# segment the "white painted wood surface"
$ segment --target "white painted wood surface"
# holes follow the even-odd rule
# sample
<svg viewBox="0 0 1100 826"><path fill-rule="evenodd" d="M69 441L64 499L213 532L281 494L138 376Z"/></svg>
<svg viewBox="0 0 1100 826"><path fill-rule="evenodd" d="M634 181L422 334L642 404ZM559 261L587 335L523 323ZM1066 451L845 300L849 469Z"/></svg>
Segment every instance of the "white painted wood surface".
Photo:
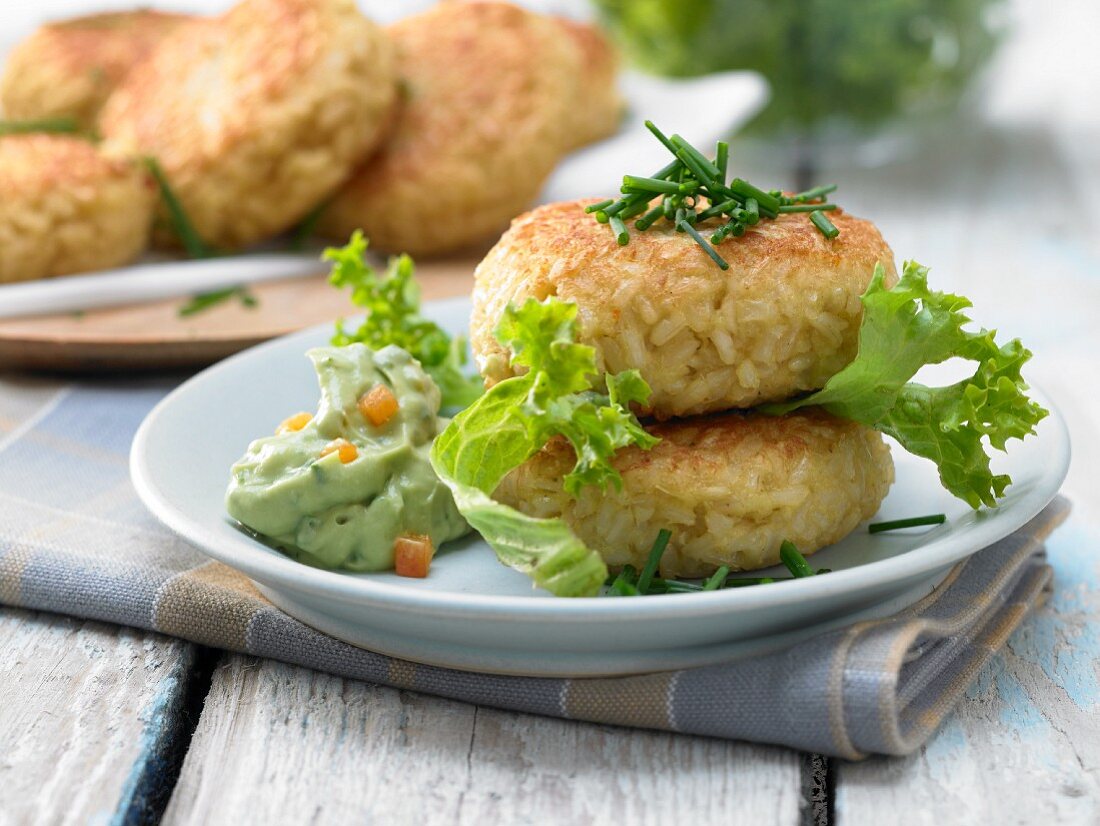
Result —
<svg viewBox="0 0 1100 826"><path fill-rule="evenodd" d="M800 757L791 751L701 738L612 728L495 711L341 679L276 663L231 655L217 671L165 820L166 824L253 823L538 824L713 822L787 824L800 822Z"/></svg>
<svg viewBox="0 0 1100 826"><path fill-rule="evenodd" d="M172 735L184 682L194 660L192 645L164 637L106 625L12 609L0 610L0 820L1 824L80 824L118 820L146 804L146 792L162 780L155 776L167 737Z"/></svg>

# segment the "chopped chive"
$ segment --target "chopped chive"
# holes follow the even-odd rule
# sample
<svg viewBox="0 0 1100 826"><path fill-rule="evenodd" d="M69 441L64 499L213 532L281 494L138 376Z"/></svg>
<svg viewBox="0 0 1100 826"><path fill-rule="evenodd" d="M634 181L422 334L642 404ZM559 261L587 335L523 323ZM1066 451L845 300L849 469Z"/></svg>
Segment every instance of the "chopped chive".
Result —
<svg viewBox="0 0 1100 826"><path fill-rule="evenodd" d="M673 134L670 140L672 144L692 158L703 174L696 173L701 181L712 181L717 182L720 175L718 168L697 149L678 134Z"/></svg>
<svg viewBox="0 0 1100 826"><path fill-rule="evenodd" d="M0 135L11 135L45 133L60 134L76 134L80 132L80 124L76 119L68 117L49 118L20 120L0 120Z"/></svg>
<svg viewBox="0 0 1100 826"><path fill-rule="evenodd" d="M727 173L729 144L725 141L718 141L716 146L715 165L719 173L719 182L725 183Z"/></svg>
<svg viewBox="0 0 1100 826"><path fill-rule="evenodd" d="M711 259L723 270L729 270L729 265L700 234L687 220L679 220L677 224L677 228L688 233Z"/></svg>
<svg viewBox="0 0 1100 826"><path fill-rule="evenodd" d="M807 562L804 556L800 553L795 545L788 540L784 540L781 544L780 555L781 560L795 578L801 578L815 575L814 572Z"/></svg>
<svg viewBox="0 0 1100 826"><path fill-rule="evenodd" d="M615 202L610 206L600 210L610 216L616 215L640 202L647 202L651 196L647 193L627 195Z"/></svg>
<svg viewBox="0 0 1100 826"><path fill-rule="evenodd" d="M693 195L700 187L699 181L689 181L678 184L678 193L685 195Z"/></svg>
<svg viewBox="0 0 1100 826"><path fill-rule="evenodd" d="M636 585L640 593L646 593L653 579L657 572L660 560L671 538L671 532L667 529L661 529L658 533L647 560L646 564L639 575Z"/></svg>
<svg viewBox="0 0 1100 826"><path fill-rule="evenodd" d="M745 216L740 220L749 225L755 225L759 223L760 218L759 203L756 198L748 197L745 202L744 210Z"/></svg>
<svg viewBox="0 0 1100 826"><path fill-rule="evenodd" d="M705 170L686 150L678 149L677 156L683 161L685 166L700 180L706 182L712 180L708 176Z"/></svg>
<svg viewBox="0 0 1100 826"><path fill-rule="evenodd" d="M728 576L730 572L729 567L723 565L709 578L703 583L703 591L712 591L718 589Z"/></svg>
<svg viewBox="0 0 1100 826"><path fill-rule="evenodd" d="M234 286L196 295L186 304L180 307L177 311L178 317L188 317L204 311L235 297L239 298L242 306L250 309L258 306L258 301L252 293L244 286Z"/></svg>
<svg viewBox="0 0 1100 826"><path fill-rule="evenodd" d="M157 159L147 155L144 159L144 163L157 184L160 194L169 213L173 230L190 258L208 258L217 255L216 251L205 242L193 226Z"/></svg>
<svg viewBox="0 0 1100 826"><path fill-rule="evenodd" d="M618 216L624 222L641 214L647 211L649 205L648 201L644 200L622 211Z"/></svg>
<svg viewBox="0 0 1100 826"><path fill-rule="evenodd" d="M659 593L686 593L697 592L703 590L702 586L694 583L672 579L663 579L659 577L654 577L651 582L648 594Z"/></svg>
<svg viewBox="0 0 1100 826"><path fill-rule="evenodd" d="M648 177L664 180L669 179L683 170L683 164L678 158L674 158L671 162Z"/></svg>
<svg viewBox="0 0 1100 826"><path fill-rule="evenodd" d="M822 233L826 237L830 239L834 239L840 234L838 229L821 210L817 210L810 213L810 220Z"/></svg>
<svg viewBox="0 0 1100 826"><path fill-rule="evenodd" d="M622 218L617 215L611 215L609 218L609 224L612 231L615 236L617 244L623 247L629 243L629 233Z"/></svg>
<svg viewBox="0 0 1100 826"><path fill-rule="evenodd" d="M595 217L598 223L607 224L609 221L609 216L606 211L600 210L595 213Z"/></svg>
<svg viewBox="0 0 1100 826"><path fill-rule="evenodd" d="M622 188L623 192L643 192L659 194L680 192L680 183L654 178L624 175Z"/></svg>
<svg viewBox="0 0 1100 826"><path fill-rule="evenodd" d="M765 214L772 213L777 214L780 203L777 198L740 178L735 178L729 185L729 189L745 198L755 198L758 203L759 211Z"/></svg>
<svg viewBox="0 0 1100 826"><path fill-rule="evenodd" d="M681 207L676 209L674 220L674 224L677 232L685 232L681 225L682 223L686 225L685 218L686 210Z"/></svg>
<svg viewBox="0 0 1100 826"><path fill-rule="evenodd" d="M608 199L586 206L584 210L586 214L589 214L603 210L607 207L611 206L614 202L612 199Z"/></svg>
<svg viewBox="0 0 1100 826"><path fill-rule="evenodd" d="M634 226L639 231L645 231L663 215L663 205L659 204L651 209L644 215L635 222Z"/></svg>
<svg viewBox="0 0 1100 826"><path fill-rule="evenodd" d="M803 204L781 205L778 210L780 214L793 213L810 213L820 211L832 211L838 208L836 204L828 203L818 203L814 204Z"/></svg>
<svg viewBox="0 0 1100 826"><path fill-rule="evenodd" d="M830 184L816 187L797 194L793 198L794 203L802 203L824 197L838 188L836 184Z"/></svg>
<svg viewBox="0 0 1100 826"><path fill-rule="evenodd" d="M669 139L652 121L647 120L643 123L646 127L673 155L677 155L676 148Z"/></svg>
<svg viewBox="0 0 1100 826"><path fill-rule="evenodd" d="M946 522L946 515L942 513L877 523L873 523L868 526L868 531L872 534L906 528L936 525L942 524Z"/></svg>
<svg viewBox="0 0 1100 826"><path fill-rule="evenodd" d="M641 594L636 587L630 583L622 579L617 579L612 584L610 591L611 595L624 596L637 596Z"/></svg>
<svg viewBox="0 0 1100 826"><path fill-rule="evenodd" d="M705 220L727 213L740 206L740 202L734 199L730 199L713 205L707 209L699 213L699 220Z"/></svg>

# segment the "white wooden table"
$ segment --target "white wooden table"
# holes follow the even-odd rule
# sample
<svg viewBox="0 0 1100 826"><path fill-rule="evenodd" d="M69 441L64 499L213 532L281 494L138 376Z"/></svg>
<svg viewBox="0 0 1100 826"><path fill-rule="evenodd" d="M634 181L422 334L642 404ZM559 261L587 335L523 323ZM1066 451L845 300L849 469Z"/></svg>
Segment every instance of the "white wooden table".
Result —
<svg viewBox="0 0 1100 826"><path fill-rule="evenodd" d="M838 199L854 212L876 219L897 253L930 264L935 285L971 296L978 320L1022 337L1037 354L1028 375L1056 400L1069 421L1076 456L1066 488L1077 510L1049 547L1057 578L1055 594L1000 652L941 731L913 757L846 763L776 748L565 722L465 705L207 650L157 635L17 610L0 610L0 823L141 823L163 817L167 823L672 823L1100 823L1100 501L1093 471L1100 466L1100 148L1100 107L1093 92L1100 74L1090 38L1099 27L1085 0L1050 9L1023 9L1025 34L1002 53L980 123L964 118L923 147L879 169L829 168L822 177L842 184ZM762 180L785 182L778 172L736 154L732 163Z"/></svg>

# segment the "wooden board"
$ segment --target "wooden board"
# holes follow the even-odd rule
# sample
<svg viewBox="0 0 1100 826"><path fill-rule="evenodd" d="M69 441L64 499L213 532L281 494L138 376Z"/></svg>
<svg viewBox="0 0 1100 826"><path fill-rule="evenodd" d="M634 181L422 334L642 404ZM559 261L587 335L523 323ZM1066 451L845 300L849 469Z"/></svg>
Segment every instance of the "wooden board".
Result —
<svg viewBox="0 0 1100 826"><path fill-rule="evenodd" d="M0 683L5 689L0 708L0 822L14 824L79 824L95 822L146 822L145 813L162 805L166 785L172 783L172 755L186 729L182 722L189 673L195 663L195 646L158 635L78 620L6 608L0 609Z"/></svg>
<svg viewBox="0 0 1100 826"><path fill-rule="evenodd" d="M317 276L256 284L250 288L260 303L254 308L246 308L238 301L228 301L184 319L178 313L186 298L72 314L0 320L0 370L102 371L192 368L209 364L247 347L293 331L355 313L346 293L328 285L320 263ZM472 274L478 258L464 258L418 264L417 273L426 300L467 294L472 286Z"/></svg>
<svg viewBox="0 0 1100 826"><path fill-rule="evenodd" d="M798 824L803 806L800 789L801 757L787 750L693 737L614 728L497 711L337 678L277 663L233 655L217 671L164 822L168 824L252 823L469 823L739 823Z"/></svg>

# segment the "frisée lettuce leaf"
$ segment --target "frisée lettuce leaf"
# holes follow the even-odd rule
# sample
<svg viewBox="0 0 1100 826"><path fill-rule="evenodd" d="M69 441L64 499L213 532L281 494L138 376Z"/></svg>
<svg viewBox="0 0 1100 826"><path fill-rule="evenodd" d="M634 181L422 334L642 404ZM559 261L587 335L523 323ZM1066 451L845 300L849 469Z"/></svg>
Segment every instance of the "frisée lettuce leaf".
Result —
<svg viewBox="0 0 1100 826"><path fill-rule="evenodd" d="M462 369L466 362L465 338L458 336L453 338L435 323L420 315L420 290L414 278L415 263L408 255L390 257L384 276L379 276L364 257L369 242L358 229L344 247L326 249L322 258L333 263L329 280L336 288L350 287L352 303L366 311L366 317L357 329L349 330L342 319L336 322L336 332L331 342L335 347L361 342L375 351L392 344L407 350L417 360L441 390L443 408L464 408L484 392L480 377L466 375Z"/></svg>
<svg viewBox="0 0 1100 826"><path fill-rule="evenodd" d="M1004 451L1007 440L1033 434L1035 426L1048 412L1027 397L1021 369L1032 355L1017 338L999 347L993 331L962 329L971 321L963 312L972 305L965 297L929 290L926 267L906 261L899 283L887 290L884 270L879 264L862 299L864 313L857 356L852 363L831 378L821 390L791 402L762 406L763 411L777 416L810 405L820 406L837 416L856 421L893 437L909 452L935 462L944 488L976 509L983 505L994 507L1012 479L992 473L985 443ZM910 380L923 365L941 363L956 357L978 363L972 376L944 387L930 387Z"/></svg>
<svg viewBox="0 0 1100 826"><path fill-rule="evenodd" d="M528 370L497 384L455 417L433 445L431 460L435 471L451 491L461 513L491 546L502 562L529 575L535 584L558 596L595 596L608 574L602 558L578 539L562 520L533 518L491 499L491 494L506 474L529 459L553 437L562 435L574 448L578 461L563 483L574 496L586 485L622 487L622 479L610 462L616 450L631 444L647 449L658 441L644 430L629 409L630 402L646 403L651 390L635 369L606 377L606 393L599 392L592 383L597 373L594 349L577 343L577 306L551 297L542 303L530 298L519 308L508 306L496 331L497 338L513 351L512 364Z"/></svg>

